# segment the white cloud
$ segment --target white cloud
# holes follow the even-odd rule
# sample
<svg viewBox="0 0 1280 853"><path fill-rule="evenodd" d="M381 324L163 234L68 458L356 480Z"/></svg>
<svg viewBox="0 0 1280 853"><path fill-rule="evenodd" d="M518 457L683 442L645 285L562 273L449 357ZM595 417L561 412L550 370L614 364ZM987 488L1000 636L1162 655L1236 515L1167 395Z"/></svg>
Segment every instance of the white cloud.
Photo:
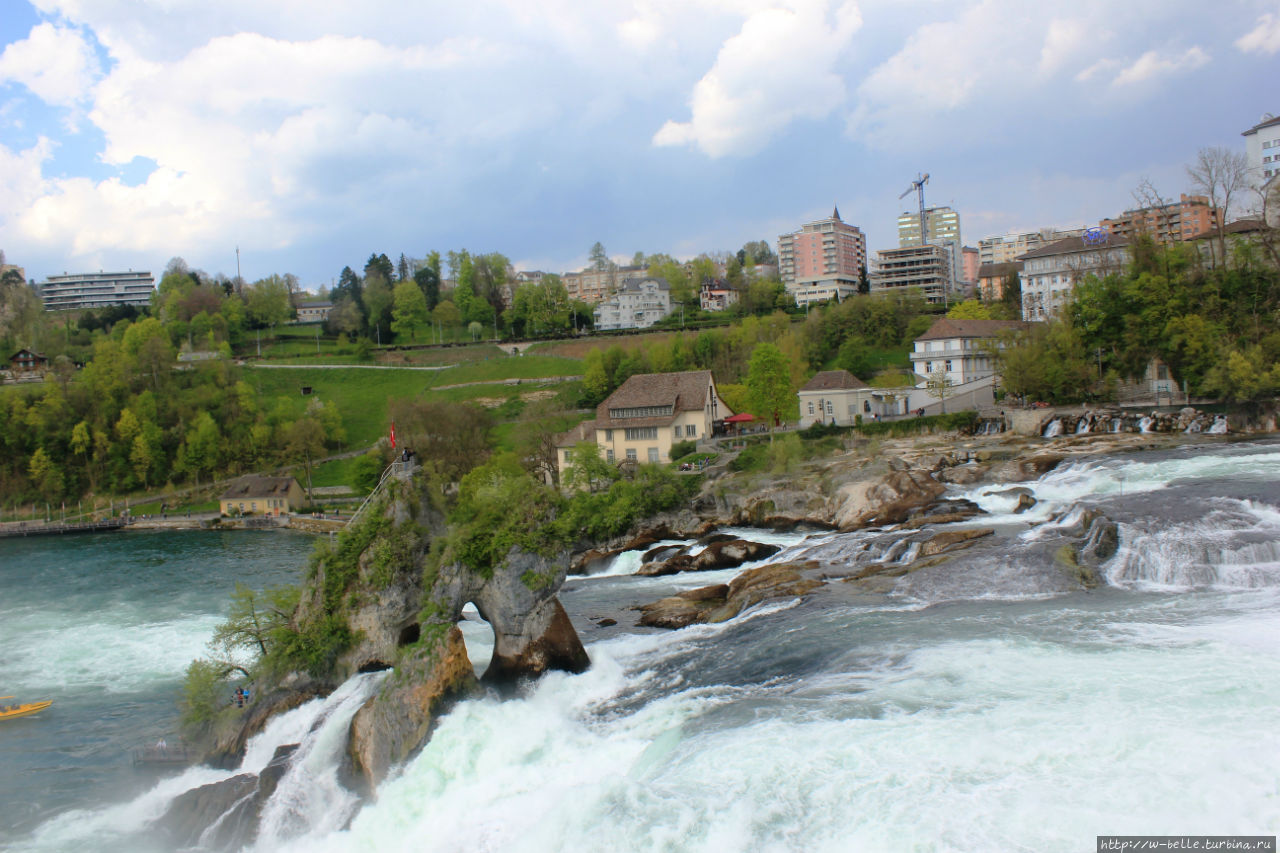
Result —
<svg viewBox="0 0 1280 853"><path fill-rule="evenodd" d="M1134 62L1120 71L1112 82L1112 86L1122 86L1140 83L1159 77L1200 68L1210 61L1208 54L1198 46L1193 46L1180 54L1163 56L1154 50L1147 51Z"/></svg>
<svg viewBox="0 0 1280 853"><path fill-rule="evenodd" d="M826 0L798 0L788 8L766 8L749 14L738 33L724 42L711 69L696 84L690 98L691 116L688 122L667 121L652 138L657 146L693 144L711 157L751 153L763 147L774 134L798 118L822 118L837 109L847 97L844 82L834 67L861 25L861 17L855 4L846 2L829 13Z"/></svg>
<svg viewBox="0 0 1280 853"><path fill-rule="evenodd" d="M77 30L59 27L46 22L34 26L26 39L8 44L0 58L0 82L11 81L19 82L48 104L59 106L72 106L87 96L90 87L99 73L99 64L92 48Z"/></svg>
<svg viewBox="0 0 1280 853"><path fill-rule="evenodd" d="M1098 34L1081 19L1055 19L1050 22L1040 54L1039 69L1042 73L1052 74L1074 59L1092 42L1096 42Z"/></svg>
<svg viewBox="0 0 1280 853"><path fill-rule="evenodd" d="M1256 27L1235 42L1235 46L1244 53L1252 52L1270 54L1280 53L1280 16L1269 14L1265 14L1259 17Z"/></svg>

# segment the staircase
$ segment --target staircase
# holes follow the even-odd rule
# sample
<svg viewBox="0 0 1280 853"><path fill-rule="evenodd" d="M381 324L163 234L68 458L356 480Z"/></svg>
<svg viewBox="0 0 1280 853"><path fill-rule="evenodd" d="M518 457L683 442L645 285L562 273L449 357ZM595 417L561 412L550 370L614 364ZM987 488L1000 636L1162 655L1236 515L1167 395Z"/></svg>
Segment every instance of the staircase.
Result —
<svg viewBox="0 0 1280 853"><path fill-rule="evenodd" d="M384 488L387 482L392 479L408 480L417 466L411 461L397 461L390 464L384 471L381 476L378 484L364 500L346 523L348 527L358 520L366 508L379 494Z"/></svg>

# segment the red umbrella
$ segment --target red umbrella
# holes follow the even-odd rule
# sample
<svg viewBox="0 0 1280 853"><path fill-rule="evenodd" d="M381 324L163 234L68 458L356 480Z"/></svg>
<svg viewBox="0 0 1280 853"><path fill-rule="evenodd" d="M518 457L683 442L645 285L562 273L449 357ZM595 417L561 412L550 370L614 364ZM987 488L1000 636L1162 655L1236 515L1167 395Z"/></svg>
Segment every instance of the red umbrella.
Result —
<svg viewBox="0 0 1280 853"><path fill-rule="evenodd" d="M748 413L742 413L725 419L725 423L743 423L755 420L754 416Z"/></svg>

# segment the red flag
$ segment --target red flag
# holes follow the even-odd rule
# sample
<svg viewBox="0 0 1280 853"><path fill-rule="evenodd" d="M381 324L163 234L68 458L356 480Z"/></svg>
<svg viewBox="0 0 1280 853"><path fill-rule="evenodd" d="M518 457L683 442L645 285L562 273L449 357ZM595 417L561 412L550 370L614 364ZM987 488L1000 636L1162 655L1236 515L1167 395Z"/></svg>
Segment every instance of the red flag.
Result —
<svg viewBox="0 0 1280 853"><path fill-rule="evenodd" d="M390 444L392 449L395 449L396 445L396 440L394 422L392 422L390 426Z"/></svg>

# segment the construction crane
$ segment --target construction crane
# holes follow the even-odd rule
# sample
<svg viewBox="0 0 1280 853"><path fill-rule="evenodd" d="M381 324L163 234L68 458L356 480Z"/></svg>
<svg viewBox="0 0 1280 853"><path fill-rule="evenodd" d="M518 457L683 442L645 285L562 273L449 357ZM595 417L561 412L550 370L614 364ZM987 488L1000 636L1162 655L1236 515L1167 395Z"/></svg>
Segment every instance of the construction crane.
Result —
<svg viewBox="0 0 1280 853"><path fill-rule="evenodd" d="M924 186L928 181L930 177L928 173L924 173L915 180L911 182L911 186L899 196L900 199L904 198L914 190L917 192L919 205L919 217L921 236L921 246L929 244L926 226L926 213L924 199Z"/></svg>

